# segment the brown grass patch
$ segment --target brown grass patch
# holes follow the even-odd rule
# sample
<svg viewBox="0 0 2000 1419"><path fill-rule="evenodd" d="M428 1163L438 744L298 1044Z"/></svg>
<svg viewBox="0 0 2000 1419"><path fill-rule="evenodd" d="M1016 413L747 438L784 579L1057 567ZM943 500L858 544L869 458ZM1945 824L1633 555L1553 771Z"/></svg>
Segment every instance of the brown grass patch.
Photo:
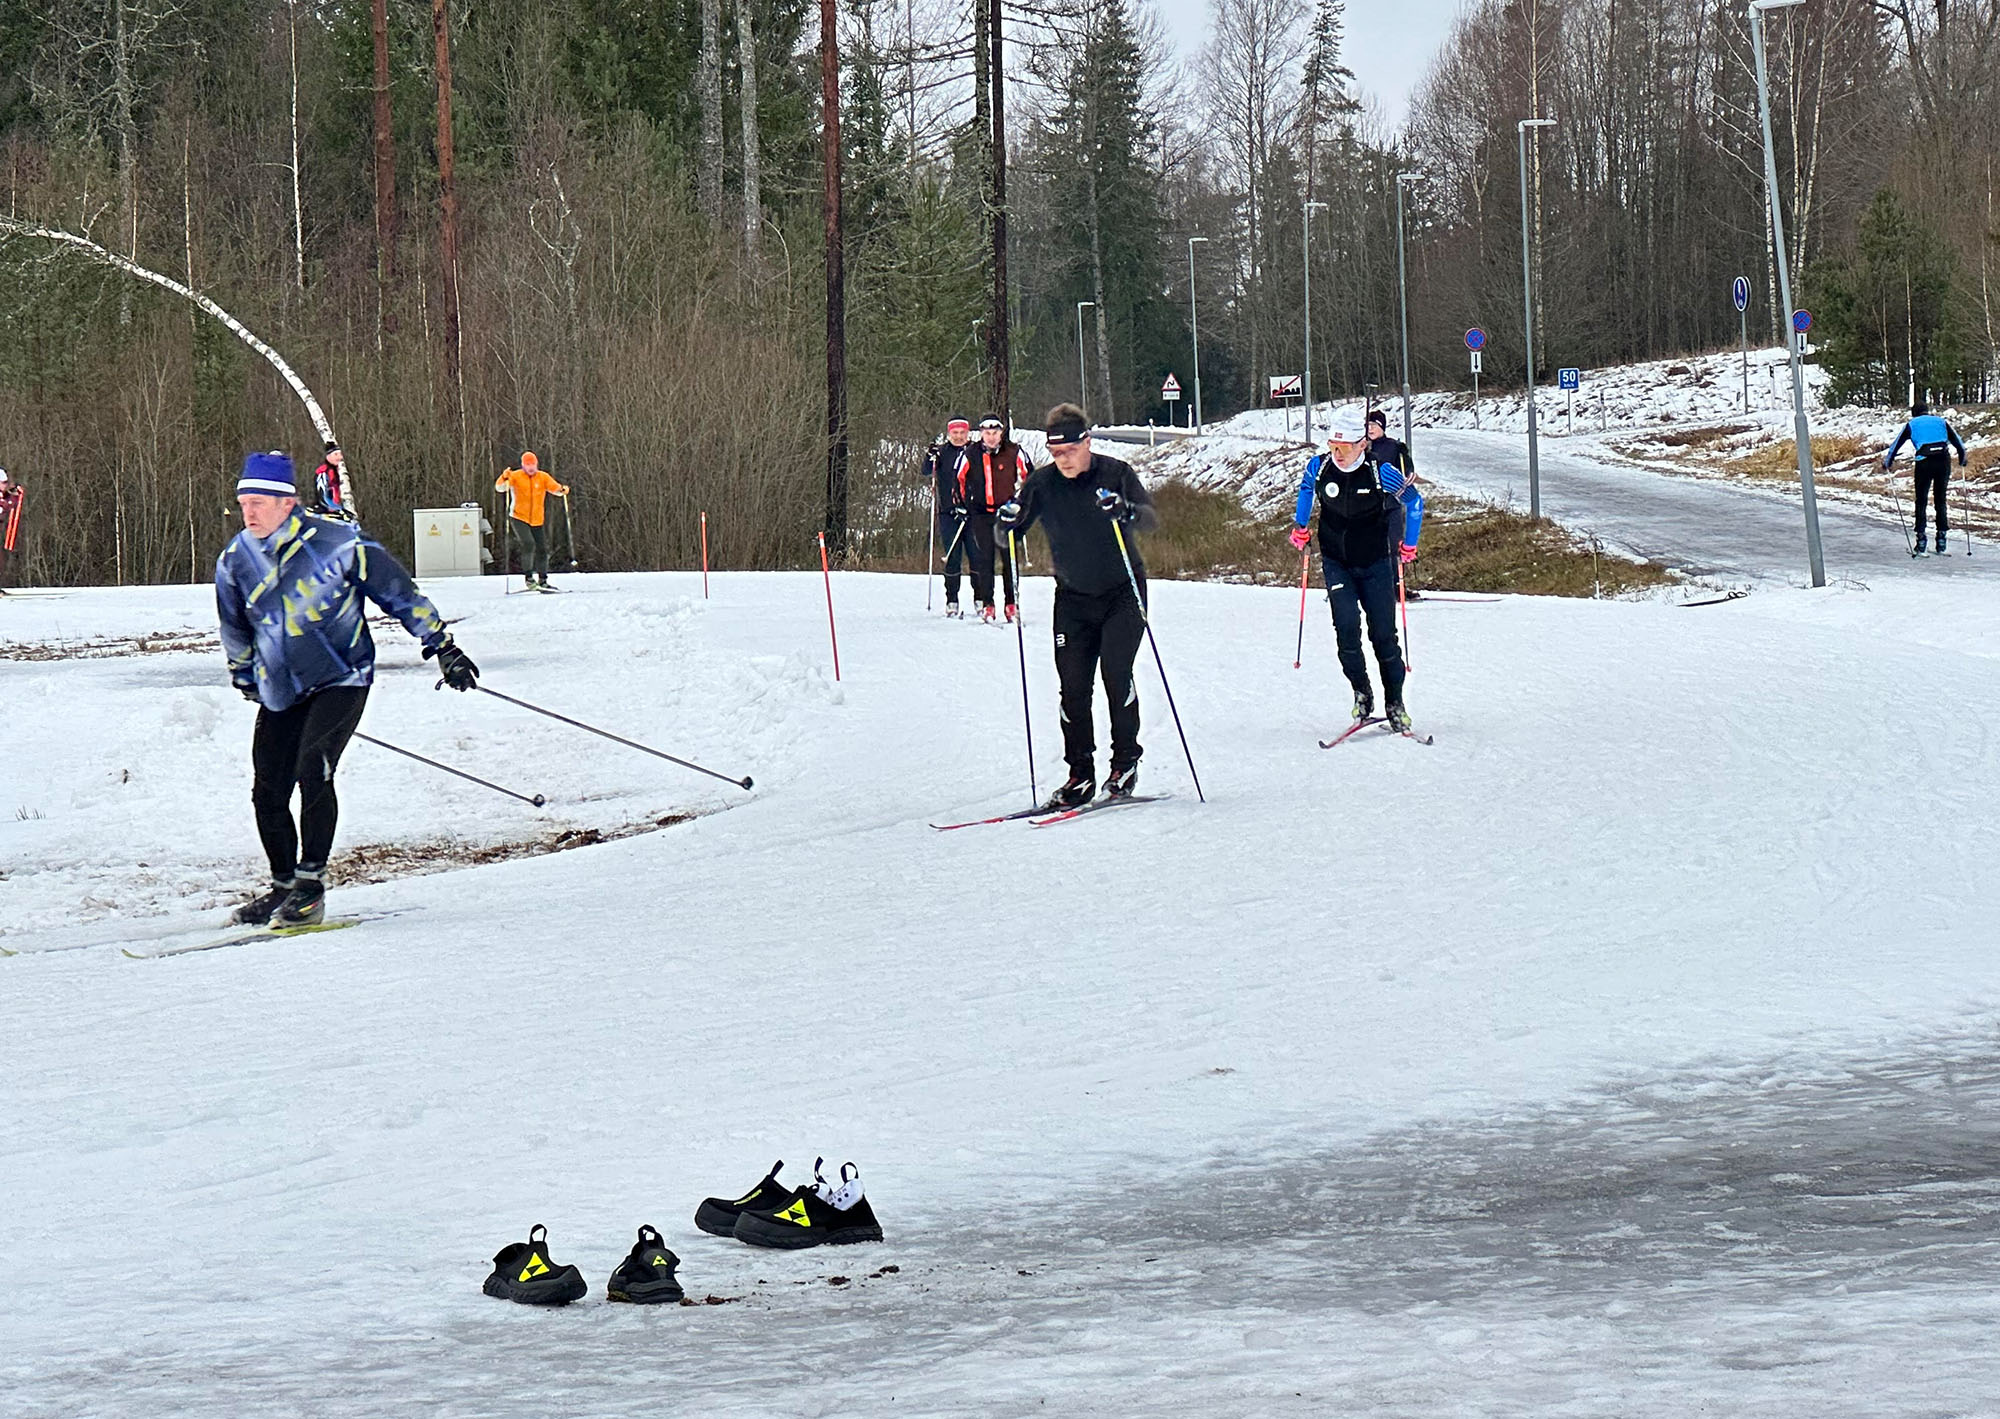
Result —
<svg viewBox="0 0 2000 1419"><path fill-rule="evenodd" d="M1646 442L1657 446L1680 449L1713 449L1742 434L1752 432L1759 426L1748 424L1730 424L1687 429L1669 430L1647 436Z"/></svg>
<svg viewBox="0 0 2000 1419"><path fill-rule="evenodd" d="M1791 479L1797 477L1796 444L1795 439L1785 439L1753 450L1729 461L1729 470L1755 478ZM1873 456L1873 444L1859 436L1812 436L1810 443L1815 468L1830 467Z"/></svg>

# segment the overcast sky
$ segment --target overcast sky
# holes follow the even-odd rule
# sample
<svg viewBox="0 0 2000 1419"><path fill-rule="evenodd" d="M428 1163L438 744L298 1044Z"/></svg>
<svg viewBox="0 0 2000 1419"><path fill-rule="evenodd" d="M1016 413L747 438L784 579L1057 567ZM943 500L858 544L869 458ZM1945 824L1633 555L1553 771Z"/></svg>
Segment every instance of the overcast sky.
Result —
<svg viewBox="0 0 2000 1419"><path fill-rule="evenodd" d="M1381 102L1383 118L1392 126L1400 126L1410 94L1421 82L1460 7L1460 0L1347 0L1345 64L1357 74L1362 88ZM1156 8L1183 58L1192 59L1206 41L1211 0L1155 0Z"/></svg>

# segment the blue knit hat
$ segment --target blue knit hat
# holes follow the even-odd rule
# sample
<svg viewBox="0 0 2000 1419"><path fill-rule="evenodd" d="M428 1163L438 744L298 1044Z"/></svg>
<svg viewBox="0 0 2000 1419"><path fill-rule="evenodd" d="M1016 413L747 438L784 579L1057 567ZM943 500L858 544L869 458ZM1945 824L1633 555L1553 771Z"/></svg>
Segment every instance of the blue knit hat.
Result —
<svg viewBox="0 0 2000 1419"><path fill-rule="evenodd" d="M297 494L293 465L289 457L281 451L251 453L246 456L236 489L237 495L251 494L296 498Z"/></svg>

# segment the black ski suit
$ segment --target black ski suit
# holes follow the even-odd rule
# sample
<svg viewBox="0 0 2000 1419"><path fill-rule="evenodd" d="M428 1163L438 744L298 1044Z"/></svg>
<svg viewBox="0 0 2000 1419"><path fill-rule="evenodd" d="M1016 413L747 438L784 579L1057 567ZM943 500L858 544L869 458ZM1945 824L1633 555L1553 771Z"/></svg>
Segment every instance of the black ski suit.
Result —
<svg viewBox="0 0 2000 1419"><path fill-rule="evenodd" d="M1049 542L1056 586L1053 626L1066 762L1071 774L1094 779L1093 677L1101 675L1106 691L1111 731L1112 772L1137 764L1142 754L1134 665L1146 629L1142 605L1134 596L1134 580L1142 597L1146 586L1144 565L1134 533L1154 531L1159 519L1149 494L1128 463L1094 453L1086 471L1070 479L1051 463L1034 471L1020 490L1014 519L1003 509L999 523L1003 534L1011 524L1018 535L1039 522ZM1118 493L1125 499L1124 541L1132 563L1129 577L1110 519L1097 505L1100 489Z"/></svg>
<svg viewBox="0 0 2000 1419"><path fill-rule="evenodd" d="M945 564L944 579L947 604L957 604L962 579L961 570L967 556L967 540L963 518L958 515L965 507L964 487L966 460L972 445L955 446L948 439L930 445L920 466L920 475L931 480L935 498L936 538L944 550Z"/></svg>
<svg viewBox="0 0 2000 1419"><path fill-rule="evenodd" d="M1304 526L1316 507L1324 577L1336 632L1338 660L1356 694L1372 694L1362 642L1363 613L1389 705L1401 703L1406 672L1396 631L1398 546L1408 537L1413 546L1423 504L1399 469L1366 456L1354 469L1342 471L1330 456L1320 455L1310 460L1298 497L1297 523Z"/></svg>

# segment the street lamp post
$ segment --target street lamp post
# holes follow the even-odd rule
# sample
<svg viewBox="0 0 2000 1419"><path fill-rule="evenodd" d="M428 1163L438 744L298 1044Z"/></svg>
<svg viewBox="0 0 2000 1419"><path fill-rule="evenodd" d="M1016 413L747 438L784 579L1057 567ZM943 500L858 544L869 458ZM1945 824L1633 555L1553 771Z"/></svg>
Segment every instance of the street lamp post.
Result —
<svg viewBox="0 0 2000 1419"><path fill-rule="evenodd" d="M1533 340L1533 294L1527 174L1527 133L1528 129L1555 126L1554 118L1530 118L1517 122L1521 195L1527 395L1527 438L1531 519L1538 521L1541 517L1539 481L1536 398L1536 370Z"/></svg>
<svg viewBox="0 0 2000 1419"><path fill-rule="evenodd" d="M1422 172L1397 173L1397 224L1399 293L1401 309L1403 441L1407 449L1411 439L1412 427L1407 288L1405 250L1403 193L1406 184L1423 180Z"/></svg>
<svg viewBox="0 0 2000 1419"><path fill-rule="evenodd" d="M1087 378L1085 372L1085 360L1083 326L1083 309L1096 306L1094 301L1080 301L1076 303L1077 342L1079 373L1080 404L1088 414L1088 397Z"/></svg>
<svg viewBox="0 0 2000 1419"><path fill-rule="evenodd" d="M1326 209L1327 203L1306 200L1302 205L1302 261L1304 269L1304 361L1302 390L1305 414L1305 440L1308 447L1313 445L1313 409L1311 345L1310 263L1309 258L1310 215L1313 208Z"/></svg>
<svg viewBox="0 0 2000 1419"><path fill-rule="evenodd" d="M1774 149L1762 19L1765 11L1800 4L1804 0L1752 0L1749 11L1759 97L1767 186L1780 295L1788 327L1792 322L1793 308ZM1811 583L1816 588L1826 586L1799 341L1795 333L1786 330L1792 376L1797 464L1801 484Z"/></svg>
<svg viewBox="0 0 2000 1419"><path fill-rule="evenodd" d="M1193 346L1193 396L1194 428L1198 431L1203 425L1198 323L1196 297L1194 255L1193 248L1196 243L1206 243L1208 238L1201 236L1190 236L1188 240L1188 254L1190 281L1189 292L1192 342Z"/></svg>

